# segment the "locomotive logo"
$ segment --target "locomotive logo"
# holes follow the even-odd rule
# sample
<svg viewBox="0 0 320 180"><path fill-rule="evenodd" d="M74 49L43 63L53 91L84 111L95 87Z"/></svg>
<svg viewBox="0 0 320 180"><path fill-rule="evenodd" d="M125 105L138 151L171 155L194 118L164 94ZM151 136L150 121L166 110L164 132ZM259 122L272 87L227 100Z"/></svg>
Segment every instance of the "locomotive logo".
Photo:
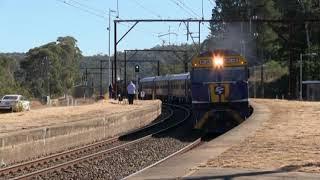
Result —
<svg viewBox="0 0 320 180"><path fill-rule="evenodd" d="M215 89L215 93L216 95L220 95L224 94L225 90L226 89L222 86L216 86Z"/></svg>

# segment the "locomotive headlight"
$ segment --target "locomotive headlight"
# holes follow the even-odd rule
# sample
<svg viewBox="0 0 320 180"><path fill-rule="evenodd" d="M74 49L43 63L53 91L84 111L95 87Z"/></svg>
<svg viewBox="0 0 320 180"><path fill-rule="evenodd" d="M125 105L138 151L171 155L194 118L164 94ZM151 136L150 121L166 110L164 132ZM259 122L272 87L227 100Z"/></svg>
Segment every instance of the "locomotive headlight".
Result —
<svg viewBox="0 0 320 180"><path fill-rule="evenodd" d="M213 63L214 67L222 67L224 63L224 60L222 56L214 56L213 59Z"/></svg>

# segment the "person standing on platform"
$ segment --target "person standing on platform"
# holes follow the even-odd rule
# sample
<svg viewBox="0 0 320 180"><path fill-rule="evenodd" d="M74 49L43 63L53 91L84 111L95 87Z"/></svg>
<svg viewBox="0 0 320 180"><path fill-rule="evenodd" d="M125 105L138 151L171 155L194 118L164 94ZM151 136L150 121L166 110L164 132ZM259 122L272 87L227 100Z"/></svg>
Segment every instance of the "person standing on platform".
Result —
<svg viewBox="0 0 320 180"><path fill-rule="evenodd" d="M110 82L109 89L109 99L112 99L113 88L111 83Z"/></svg>
<svg viewBox="0 0 320 180"><path fill-rule="evenodd" d="M133 102L134 96L136 92L136 86L135 85L131 80L128 86L127 85L128 98L129 104L133 104Z"/></svg>

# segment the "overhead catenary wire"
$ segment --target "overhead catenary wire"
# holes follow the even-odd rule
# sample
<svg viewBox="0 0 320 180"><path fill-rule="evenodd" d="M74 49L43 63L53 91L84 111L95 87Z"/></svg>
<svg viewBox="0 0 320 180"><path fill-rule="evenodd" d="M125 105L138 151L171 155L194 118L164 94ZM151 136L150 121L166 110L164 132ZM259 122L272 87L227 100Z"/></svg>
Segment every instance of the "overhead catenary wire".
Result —
<svg viewBox="0 0 320 180"><path fill-rule="evenodd" d="M100 18L105 19L106 17L104 15L94 12L91 10L83 8L84 7L77 6L64 0L55 0L57 1L64 4L80 10L87 13Z"/></svg>
<svg viewBox="0 0 320 180"><path fill-rule="evenodd" d="M106 19L108 14L108 13L100 9L94 8L85 4L81 3L78 1L72 0L68 0L71 2L69 2L65 0L55 0L64 4L80 10L90 14L96 16L100 18ZM112 17L117 18L117 16L112 14L110 14Z"/></svg>
<svg viewBox="0 0 320 180"><path fill-rule="evenodd" d="M192 17L201 18L201 16L200 16L191 8L185 3L183 1L179 0L171 0L171 2L172 2L176 5L181 9Z"/></svg>
<svg viewBox="0 0 320 180"><path fill-rule="evenodd" d="M70 0L70 2L68 2L64 0L55 0L57 1L64 4L72 7L87 13L89 14L105 20L107 19L106 15L108 14L103 12L103 11L96 8L94 8L79 2L74 0ZM130 27L131 23L127 23L129 22L125 23L118 23L119 25L127 27ZM111 14L112 17L118 18L116 16ZM153 33L153 36L156 36L155 33ZM117 19L121 20L121 18L119 18ZM78 5L75 5L76 4Z"/></svg>
<svg viewBox="0 0 320 180"><path fill-rule="evenodd" d="M106 14L107 16L107 12L103 10L95 8L80 2L75 0L68 0L76 4L78 4L78 5L93 11L98 12L101 14Z"/></svg>
<svg viewBox="0 0 320 180"><path fill-rule="evenodd" d="M173 2L175 4L181 9L185 12L189 14L191 16L196 16L198 18L203 18L200 16L195 12L187 5L182 1L180 0L171 0L171 2ZM185 24L187 29L188 29L188 25L186 24ZM209 29L209 26L208 27Z"/></svg>
<svg viewBox="0 0 320 180"><path fill-rule="evenodd" d="M143 5L142 4L142 3L137 0L134 0L135 3L140 7L149 13L158 18L162 19L161 15L147 8ZM156 34L160 34L158 33L153 33L154 38L155 37L158 37L160 39ZM167 24L166 21L165 24Z"/></svg>
<svg viewBox="0 0 320 180"><path fill-rule="evenodd" d="M171 0L171 2L178 6L178 7L191 16L195 16L188 11L181 5L179 4L180 3L174 0Z"/></svg>
<svg viewBox="0 0 320 180"><path fill-rule="evenodd" d="M200 16L191 8L187 5L185 5L187 4L180 0L176 0L178 1L187 9L196 16L198 17L202 17Z"/></svg>
<svg viewBox="0 0 320 180"><path fill-rule="evenodd" d="M108 15L110 14L107 14L109 13L105 11L97 8L92 7L83 3L78 2L80 1L72 0L68 0L83 7L88 9L92 11L99 12L101 14ZM111 14L110 15L111 16L115 18L119 18L120 19L118 16ZM88 1L90 0L86 0L84 1Z"/></svg>
<svg viewBox="0 0 320 180"><path fill-rule="evenodd" d="M135 3L143 9L149 13L155 16L156 16L156 17L161 19L162 17L158 14L153 11L152 11L141 4L138 0L134 0Z"/></svg>
<svg viewBox="0 0 320 180"><path fill-rule="evenodd" d="M211 5L214 6L215 6L213 2L214 1L208 0Z"/></svg>
<svg viewBox="0 0 320 180"><path fill-rule="evenodd" d="M63 3L67 5L80 10L87 13L105 20L107 20L107 16L108 14L104 11L100 9L92 7L88 5L83 2L84 0L82 0L80 2L76 0L55 0L61 3ZM180 0L170 0L185 12L194 17L194 15L199 16L199 15L192 10L188 5ZM134 0L134 2L146 11L151 14L152 14L157 17L161 18L161 16L157 13L147 8L140 2L136 0ZM129 27L129 29L132 25L132 23L128 22L121 22L123 23L118 22L118 24L122 26ZM152 36L157 37L158 37L157 33L153 32L149 32L147 33L152 33ZM135 31L146 32L148 32L147 31L139 29L135 29ZM116 16L111 14L111 16L112 16L120 20L122 20L120 18ZM88 2L90 1L85 0L86 1Z"/></svg>

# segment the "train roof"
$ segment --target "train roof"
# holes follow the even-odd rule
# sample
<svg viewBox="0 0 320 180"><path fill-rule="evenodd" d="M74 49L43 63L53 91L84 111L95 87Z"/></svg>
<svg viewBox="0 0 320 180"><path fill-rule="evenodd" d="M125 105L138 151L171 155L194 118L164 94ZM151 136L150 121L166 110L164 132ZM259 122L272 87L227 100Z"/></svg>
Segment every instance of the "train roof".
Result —
<svg viewBox="0 0 320 180"><path fill-rule="evenodd" d="M175 74L170 75L170 80L181 80L190 79L190 73L188 72L189 73Z"/></svg>
<svg viewBox="0 0 320 180"><path fill-rule="evenodd" d="M241 55L235 51L231 50L216 50L212 51L209 51L203 52L199 54L192 59L192 67L195 68L206 68L225 67L240 67L247 66L247 62L245 58ZM215 62L220 61L218 60L222 61L221 65L215 65Z"/></svg>
<svg viewBox="0 0 320 180"><path fill-rule="evenodd" d="M170 75L167 75L163 76L156 76L155 80L153 81L160 81L169 80L170 79Z"/></svg>
<svg viewBox="0 0 320 180"><path fill-rule="evenodd" d="M190 73L188 72L189 73L174 74L170 74L163 76L147 77L141 79L140 82L150 82L157 81L174 80L179 80L190 79Z"/></svg>
<svg viewBox="0 0 320 180"><path fill-rule="evenodd" d="M140 79L140 82L153 82L154 81L156 77L147 77Z"/></svg>

